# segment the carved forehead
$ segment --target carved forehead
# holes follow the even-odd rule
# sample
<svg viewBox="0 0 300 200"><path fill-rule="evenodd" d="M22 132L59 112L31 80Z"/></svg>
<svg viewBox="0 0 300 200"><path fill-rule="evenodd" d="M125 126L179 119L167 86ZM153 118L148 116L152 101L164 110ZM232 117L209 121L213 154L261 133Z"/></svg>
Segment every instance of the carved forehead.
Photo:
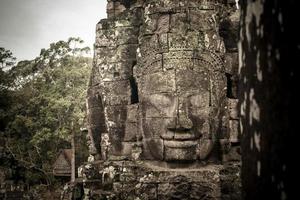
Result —
<svg viewBox="0 0 300 200"><path fill-rule="evenodd" d="M160 92L167 93L181 92L192 91L208 91L210 87L210 76L207 70L200 71L196 72L192 70L188 69L171 69L171 70L155 72L141 76L139 82L141 88L148 93L156 93Z"/></svg>

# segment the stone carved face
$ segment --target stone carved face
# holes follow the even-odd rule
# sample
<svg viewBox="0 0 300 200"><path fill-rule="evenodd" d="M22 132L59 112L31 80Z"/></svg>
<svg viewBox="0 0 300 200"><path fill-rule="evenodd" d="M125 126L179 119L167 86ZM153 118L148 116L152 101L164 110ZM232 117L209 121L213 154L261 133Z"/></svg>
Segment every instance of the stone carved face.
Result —
<svg viewBox="0 0 300 200"><path fill-rule="evenodd" d="M141 121L144 147L143 152L146 159L162 160L169 161L193 161L209 154L212 149L213 138L216 133L217 128L212 126L217 118L218 110L222 96L222 91L218 91L220 87L215 87L214 77L209 68L212 66L206 66L202 64L196 66L188 60L179 60L178 61L170 60L164 60L164 66L172 66L170 70L165 70L143 75L142 80L140 96L140 111L142 115Z"/></svg>

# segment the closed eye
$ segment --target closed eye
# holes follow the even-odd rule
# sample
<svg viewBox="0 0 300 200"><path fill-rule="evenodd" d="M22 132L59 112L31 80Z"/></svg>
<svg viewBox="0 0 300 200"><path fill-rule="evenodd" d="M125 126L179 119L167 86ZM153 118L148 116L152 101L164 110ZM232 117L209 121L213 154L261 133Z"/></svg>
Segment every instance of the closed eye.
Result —
<svg viewBox="0 0 300 200"><path fill-rule="evenodd" d="M195 95L190 97L190 102L192 106L192 107L201 108L205 108L209 107L209 93L207 92L208 93L204 93L200 95Z"/></svg>
<svg viewBox="0 0 300 200"><path fill-rule="evenodd" d="M149 99L151 104L157 107L162 108L169 107L171 104L172 103L170 98L168 96L161 94L154 94L149 97Z"/></svg>

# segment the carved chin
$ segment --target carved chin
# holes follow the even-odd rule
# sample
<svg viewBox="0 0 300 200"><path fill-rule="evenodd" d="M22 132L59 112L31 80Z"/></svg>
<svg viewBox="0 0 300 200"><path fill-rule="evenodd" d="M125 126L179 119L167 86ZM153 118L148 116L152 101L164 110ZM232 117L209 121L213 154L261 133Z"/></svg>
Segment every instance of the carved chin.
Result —
<svg viewBox="0 0 300 200"><path fill-rule="evenodd" d="M193 161L197 159L197 141L192 140L186 141L166 140L164 140L164 159L167 161Z"/></svg>

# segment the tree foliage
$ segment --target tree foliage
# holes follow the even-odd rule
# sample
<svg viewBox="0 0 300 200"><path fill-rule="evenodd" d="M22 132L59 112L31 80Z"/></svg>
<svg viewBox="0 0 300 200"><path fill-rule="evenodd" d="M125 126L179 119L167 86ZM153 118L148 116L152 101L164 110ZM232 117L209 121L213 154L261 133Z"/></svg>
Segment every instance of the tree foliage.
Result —
<svg viewBox="0 0 300 200"><path fill-rule="evenodd" d="M14 57L13 56L12 52L2 47L0 47L0 132L4 132L6 113L9 108L10 108L11 96L10 94L9 96L9 88L11 84L11 79L9 74L8 69L14 66L16 58Z"/></svg>
<svg viewBox="0 0 300 200"><path fill-rule="evenodd" d="M11 78L10 84L8 85L10 98L9 107L2 119L5 118L4 129L2 129L2 133L6 139L6 147L8 152L25 168L34 170L43 174L49 183L48 172L52 171L52 165L57 155L58 149L70 147L70 137L73 130L76 134L80 134L80 127L83 126L85 114L85 97L89 74L91 67L91 58L85 56L89 49L88 47L82 47L83 41L78 38L69 38L69 41L60 41L50 44L49 49L42 49L40 55L33 60L21 61L7 72L6 76Z"/></svg>
<svg viewBox="0 0 300 200"><path fill-rule="evenodd" d="M13 57L13 53L9 50L4 49L6 48L0 47L0 63L1 67L0 65L1 70L6 70L13 66L14 66L16 59L17 58Z"/></svg>

